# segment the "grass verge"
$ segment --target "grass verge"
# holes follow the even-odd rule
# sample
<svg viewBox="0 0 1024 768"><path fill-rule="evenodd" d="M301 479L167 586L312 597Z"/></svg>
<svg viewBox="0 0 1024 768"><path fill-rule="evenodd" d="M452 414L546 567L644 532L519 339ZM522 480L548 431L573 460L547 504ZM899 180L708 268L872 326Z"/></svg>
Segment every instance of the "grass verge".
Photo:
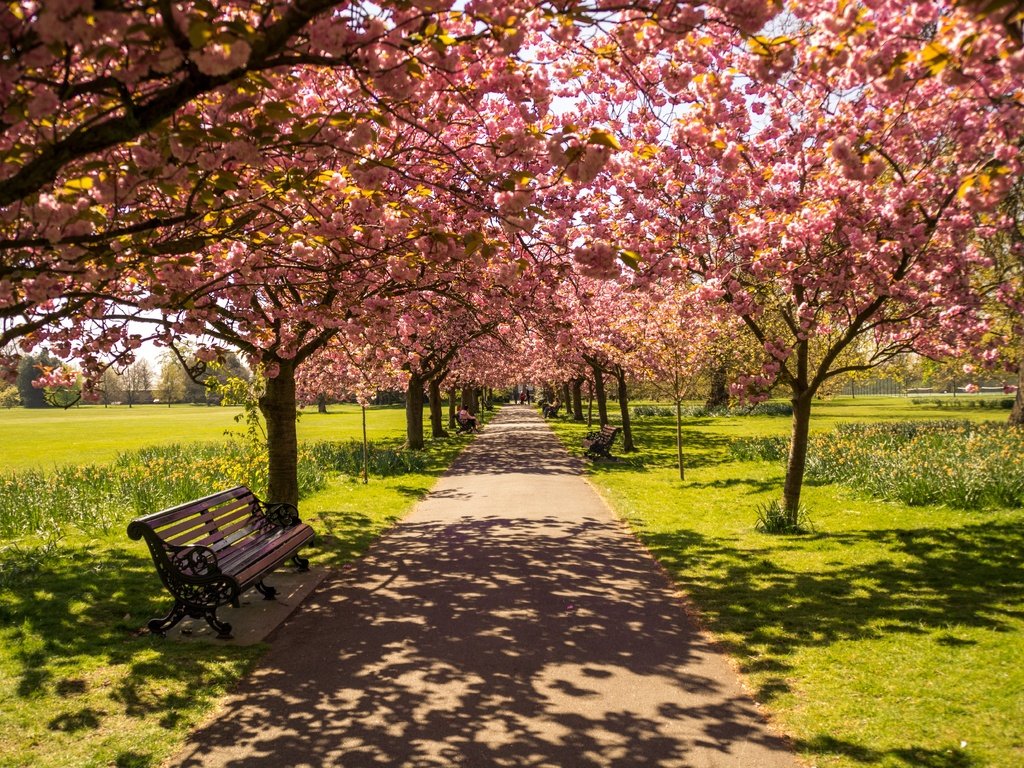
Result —
<svg viewBox="0 0 1024 768"><path fill-rule="evenodd" d="M803 498L817 532L801 536L766 535L755 531L756 508L780 495L783 468L776 462L735 460L727 450L731 438L786 434L790 425L787 417L750 416L691 419L685 423L686 481L680 482L675 466L674 422L667 418L646 418L634 424L638 452L619 461L593 463L592 481L687 593L705 623L734 658L755 695L809 763L820 768L1015 768L1024 762L1024 535L1024 509L964 511L870 500L841 485L806 485ZM860 398L816 405L815 432L845 421L935 419L935 408L884 398ZM553 426L569 448L579 454L583 426L560 421ZM957 414L957 418L1006 418L1003 412Z"/></svg>

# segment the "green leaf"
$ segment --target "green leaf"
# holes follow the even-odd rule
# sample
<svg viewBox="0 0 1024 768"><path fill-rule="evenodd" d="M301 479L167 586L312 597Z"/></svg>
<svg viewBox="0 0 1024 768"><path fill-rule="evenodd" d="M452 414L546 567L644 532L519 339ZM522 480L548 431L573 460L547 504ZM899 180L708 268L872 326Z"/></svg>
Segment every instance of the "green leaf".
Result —
<svg viewBox="0 0 1024 768"><path fill-rule="evenodd" d="M63 185L63 190L85 191L93 188L94 184L93 178L89 176L83 176L81 177L67 180Z"/></svg>
<svg viewBox="0 0 1024 768"><path fill-rule="evenodd" d="M247 110L255 107L257 103L255 99L250 98L246 98L232 103L227 109L228 114L233 114Z"/></svg>
<svg viewBox="0 0 1024 768"><path fill-rule="evenodd" d="M232 172L222 170L215 173L212 178L212 183L217 189L224 190L233 190L238 188L238 176Z"/></svg>
<svg viewBox="0 0 1024 768"><path fill-rule="evenodd" d="M214 28L210 23L203 19L193 19L189 25L188 36L190 44L194 49L202 49L214 34Z"/></svg>
<svg viewBox="0 0 1024 768"><path fill-rule="evenodd" d="M622 249L619 252L618 256L620 261L621 261L627 266L634 271L638 269L640 264L639 254L634 251Z"/></svg>
<svg viewBox="0 0 1024 768"><path fill-rule="evenodd" d="M587 141L588 144L603 146L616 150L621 149L621 145L615 136L610 132L605 130L595 129L591 131Z"/></svg>
<svg viewBox="0 0 1024 768"><path fill-rule="evenodd" d="M291 119L293 115L290 109L286 103L279 101L266 103L263 108L264 115L274 122L283 122Z"/></svg>
<svg viewBox="0 0 1024 768"><path fill-rule="evenodd" d="M467 254L472 254L479 249L484 242L484 238L483 234L475 230L467 233L463 236L463 243L466 250Z"/></svg>

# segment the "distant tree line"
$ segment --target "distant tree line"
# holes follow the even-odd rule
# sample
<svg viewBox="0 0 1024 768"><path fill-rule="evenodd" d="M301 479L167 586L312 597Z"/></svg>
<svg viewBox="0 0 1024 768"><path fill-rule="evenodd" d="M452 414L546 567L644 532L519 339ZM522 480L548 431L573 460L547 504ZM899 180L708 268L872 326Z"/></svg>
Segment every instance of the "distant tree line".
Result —
<svg viewBox="0 0 1024 768"><path fill-rule="evenodd" d="M104 374L98 391L101 404L108 405L128 405L160 403L169 405L184 403L215 405L220 403L217 385L231 378L251 379L251 373L235 353L229 353L220 364L207 369L193 378L178 358L167 352L156 365L146 358L140 358L123 369L109 368ZM60 366L62 362L45 350L21 356L14 385L0 386L0 407L46 408L77 401L79 392L75 390L58 393L35 386L34 382L42 376L46 370Z"/></svg>

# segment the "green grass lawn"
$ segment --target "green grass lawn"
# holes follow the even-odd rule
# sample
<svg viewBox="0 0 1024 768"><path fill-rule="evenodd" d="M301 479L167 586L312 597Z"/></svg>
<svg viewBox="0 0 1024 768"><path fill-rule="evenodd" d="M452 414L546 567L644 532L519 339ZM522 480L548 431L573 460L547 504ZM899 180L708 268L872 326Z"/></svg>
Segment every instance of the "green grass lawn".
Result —
<svg viewBox="0 0 1024 768"><path fill-rule="evenodd" d="M29 409L21 408L0 410L0 471L34 468L50 469L63 464L92 464L109 462L120 452L152 445L224 440L226 431L240 431L242 427L233 420L241 411L241 407L178 405L171 407L156 405L137 405L130 408L126 406L86 406L67 409ZM331 405L327 414L319 414L312 410L303 411L298 423L299 440L336 440L361 439L361 416L359 407L354 405ZM404 434L405 418L402 407L369 407L367 414L367 430L370 441Z"/></svg>
<svg viewBox="0 0 1024 768"><path fill-rule="evenodd" d="M143 543L130 541L125 534L126 518L105 534L69 532L57 541L0 542L0 767L156 768L180 747L188 731L204 717L232 685L251 670L265 648L172 643L138 632L149 618L165 614L170 604ZM13 450L7 437L0 469L8 471L52 460L56 463L99 463L120 451L155 443L220 438L237 409L151 407L115 409L85 408L68 411L7 411L0 414L4 437L16 433L23 451ZM315 567L337 567L358 556L422 496L470 438L465 436L428 442L424 471L362 481L342 476L332 477L326 489L302 501L302 515L319 533L308 555ZM299 423L300 440L352 439L361 433L359 408L335 405L327 415L304 414ZM403 408L370 409L367 426L373 439L400 443L404 436ZM35 435L48 446L36 446Z"/></svg>
<svg viewBox="0 0 1024 768"><path fill-rule="evenodd" d="M730 417L687 420L685 428L686 481L680 481L675 466L674 422L667 418L646 418L633 424L639 452L618 462L593 464L592 481L687 593L696 613L732 656L779 729L791 737L809 763L820 768L1014 768L1024 764L1024 509L970 512L878 502L836 485L805 486L804 499L818 532L807 536L770 536L754 531L755 505L780 495L783 467L770 462L735 462L726 448L732 437L788 433L789 417ZM827 429L841 421L918 418L1006 419L1006 411L942 410L887 398L856 398L816 404L815 430ZM571 450L578 452L581 426L561 421L555 428Z"/></svg>

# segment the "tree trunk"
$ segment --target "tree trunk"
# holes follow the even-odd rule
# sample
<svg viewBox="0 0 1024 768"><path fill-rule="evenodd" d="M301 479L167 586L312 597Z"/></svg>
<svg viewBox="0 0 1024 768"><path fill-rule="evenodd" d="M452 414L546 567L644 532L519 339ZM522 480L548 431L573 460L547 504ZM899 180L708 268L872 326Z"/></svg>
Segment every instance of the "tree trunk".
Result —
<svg viewBox="0 0 1024 768"><path fill-rule="evenodd" d="M327 413L327 399L326 394L322 393L318 395L317 401L317 405L318 413L325 414Z"/></svg>
<svg viewBox="0 0 1024 768"><path fill-rule="evenodd" d="M783 504L786 510L795 515L799 507L807 453L811 409L813 397L811 391L806 390L792 397L793 413L791 443L783 491Z"/></svg>
<svg viewBox="0 0 1024 768"><path fill-rule="evenodd" d="M578 378L573 380L571 384L572 400L571 399L573 418L574 421L581 422L585 420L582 402L582 390L583 378ZM567 405L569 401L567 398Z"/></svg>
<svg viewBox="0 0 1024 768"><path fill-rule="evenodd" d="M1010 425L1024 426L1024 354L1018 365L1018 374L1017 389L1014 403L1009 418Z"/></svg>
<svg viewBox="0 0 1024 768"><path fill-rule="evenodd" d="M705 407L709 409L714 408L727 408L729 404L729 395L727 369L725 365L718 365L712 369L709 395L705 403Z"/></svg>
<svg viewBox="0 0 1024 768"><path fill-rule="evenodd" d="M363 484L368 484L368 439L366 417L366 406L362 404L361 409L362 439L362 480Z"/></svg>
<svg viewBox="0 0 1024 768"><path fill-rule="evenodd" d="M265 393L259 398L259 406L266 423L269 469L269 480L267 494L268 501L298 505L296 403L295 364L289 360L281 360L277 377L266 379Z"/></svg>
<svg viewBox="0 0 1024 768"><path fill-rule="evenodd" d="M586 421L588 430L592 429L593 404L594 396L594 390L593 383L588 381L588 403Z"/></svg>
<svg viewBox="0 0 1024 768"><path fill-rule="evenodd" d="M676 410L676 428L677 460L679 475L680 480L685 480L683 457L682 430L682 400L677 398L675 402Z"/></svg>
<svg viewBox="0 0 1024 768"><path fill-rule="evenodd" d="M441 399L441 393L440 382L433 378L429 383L429 395L430 417L432 432L432 437L436 439L448 436L443 424L443 413Z"/></svg>
<svg viewBox="0 0 1024 768"><path fill-rule="evenodd" d="M571 398L570 386L568 381L562 382L561 402L562 408L568 411L570 406Z"/></svg>
<svg viewBox="0 0 1024 768"><path fill-rule="evenodd" d="M448 390L449 427L454 428L456 425L456 410L457 412L456 404L457 390L453 387Z"/></svg>
<svg viewBox="0 0 1024 768"><path fill-rule="evenodd" d="M603 380L603 372L599 366L592 365L592 369L594 374L594 392L598 407L599 425L603 427L609 423L607 409L607 398Z"/></svg>
<svg viewBox="0 0 1024 768"><path fill-rule="evenodd" d="M424 446L423 421L423 411L424 399L423 394L424 382L421 376L417 374L411 374L407 388L406 399L407 446L411 450L422 450Z"/></svg>
<svg viewBox="0 0 1024 768"><path fill-rule="evenodd" d="M615 370L614 375L617 382L617 393L622 423L623 447L623 452L632 452L636 450L632 437L631 424L629 409L628 394L626 383L626 372L619 366L615 366Z"/></svg>

